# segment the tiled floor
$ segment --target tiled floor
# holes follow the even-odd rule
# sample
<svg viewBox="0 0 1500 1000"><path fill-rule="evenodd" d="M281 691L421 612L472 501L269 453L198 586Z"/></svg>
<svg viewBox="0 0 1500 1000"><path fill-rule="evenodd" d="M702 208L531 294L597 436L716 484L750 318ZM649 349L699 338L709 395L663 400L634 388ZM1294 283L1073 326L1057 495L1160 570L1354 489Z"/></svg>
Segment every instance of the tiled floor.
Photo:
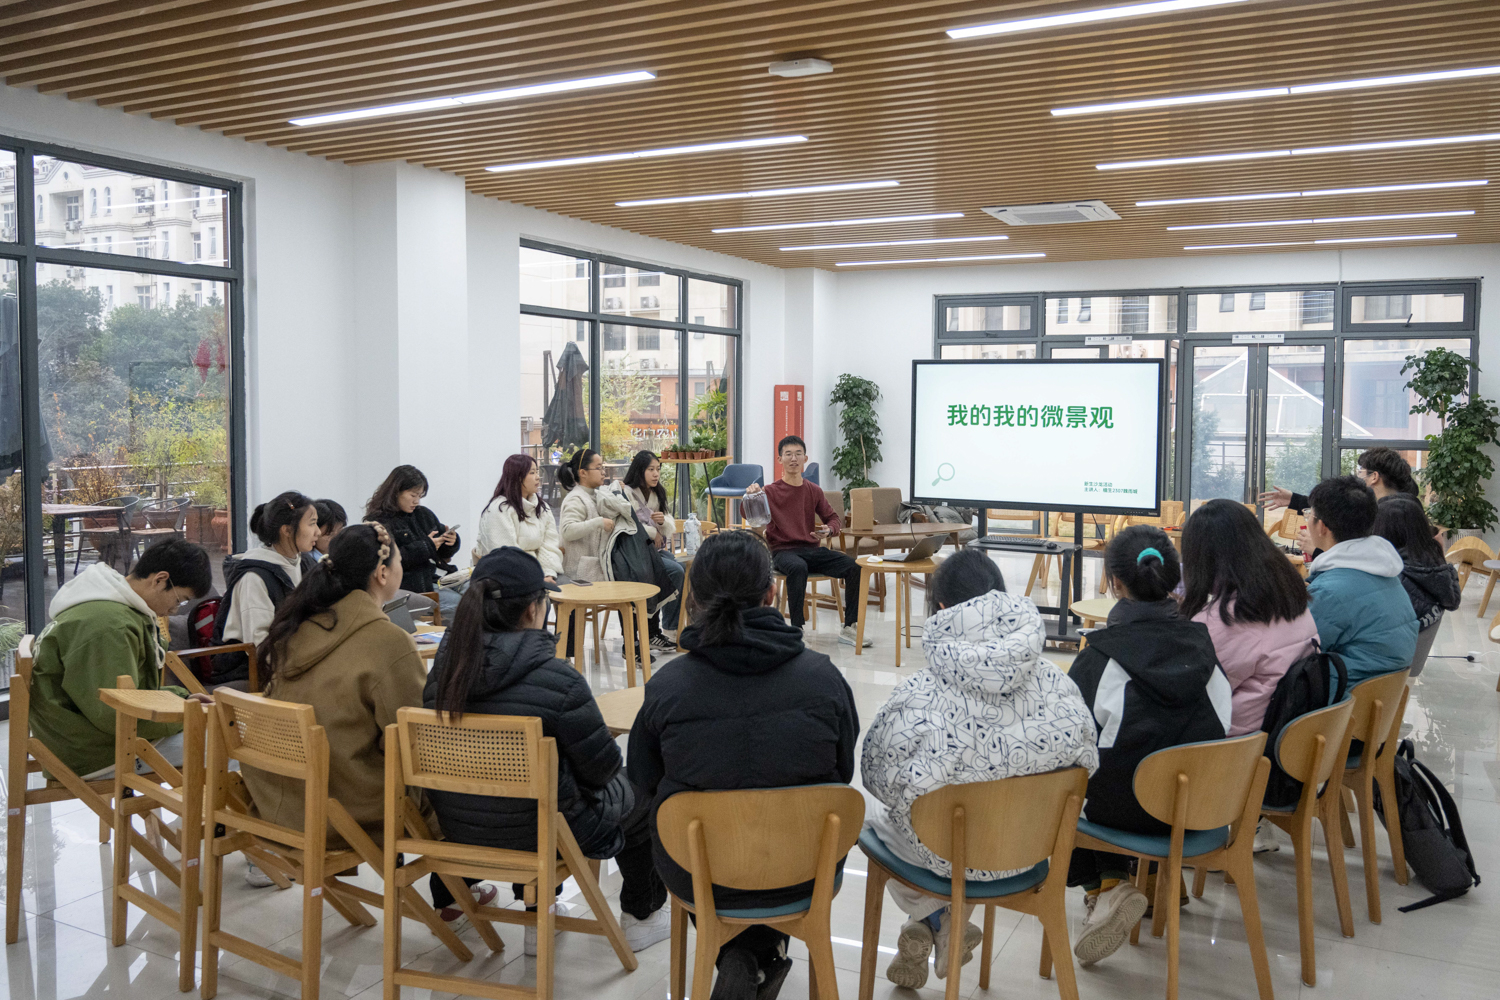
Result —
<svg viewBox="0 0 1500 1000"><path fill-rule="evenodd" d="M1500 903L1488 884L1460 899L1406 915L1394 909L1427 895L1415 881L1404 888L1395 884L1383 832L1380 841L1383 924L1368 922L1359 851L1347 852L1356 937L1340 936L1323 851L1314 860L1318 987L1300 983L1293 862L1289 848L1257 859L1258 887L1277 997L1417 998L1494 996L1500 971ZM34 809L28 819L22 940L4 949L2 990L21 1000L103 996L156 1000L178 996L175 934L132 908L127 945L114 949L108 942L109 903L102 890L110 875L111 847L99 844L95 816L74 802ZM1454 790L1482 875L1500 853L1500 695L1495 691L1500 655L1476 615L1482 581L1471 581L1463 607L1446 619L1434 653L1426 671L1414 684L1405 722L1421 756ZM1181 997L1186 998L1255 998L1256 992L1235 891L1215 875L1202 900L1193 900L1182 915ZM626 974L603 939L568 933L560 936L556 997L607 1000L667 997L667 943L642 952L638 970ZM978 990L977 962L965 968L960 991L965 997L1053 1000L1057 984L1037 976L1041 930L1034 919L1002 911L997 916L996 950L990 991ZM296 954L299 947L299 900L294 894L244 886L237 856L226 865L225 922L228 929L275 950ZM380 997L381 929L350 928L330 910L325 915L322 992L328 1000ZM921 659L916 644L902 669L892 667L892 620L870 626L875 647L856 659L851 648L838 646L831 612L809 644L829 654L846 673L865 721ZM535 965L522 955L520 928L502 927L504 953L490 956L472 929L463 936L479 958L458 964L425 929L404 922L405 958L423 968L529 985ZM1083 1000L1162 996L1165 990L1165 943L1146 934L1139 948L1128 947L1094 968L1077 970ZM857 996L864 893L863 879L851 876L834 904L835 953L841 997ZM218 994L226 1000L296 996L297 984L251 963L225 955ZM596 691L623 684L618 641L606 654L605 670L589 669ZM799 998L807 994L806 951L794 943L796 965L781 994ZM136 880L172 902L176 890L142 863L136 866ZM887 900L882 931L883 948L892 946L902 918ZM915 996L885 981L882 955L874 991L877 998ZM1024 576L1024 562L1009 558L1001 564L1011 580ZM938 998L945 983L932 977L920 996ZM866 864L856 850L846 870L856 877ZM618 892L618 874L605 874L605 891ZM1075 921L1083 909L1075 892L1068 900ZM1461 658L1471 650L1481 652L1476 663Z"/></svg>

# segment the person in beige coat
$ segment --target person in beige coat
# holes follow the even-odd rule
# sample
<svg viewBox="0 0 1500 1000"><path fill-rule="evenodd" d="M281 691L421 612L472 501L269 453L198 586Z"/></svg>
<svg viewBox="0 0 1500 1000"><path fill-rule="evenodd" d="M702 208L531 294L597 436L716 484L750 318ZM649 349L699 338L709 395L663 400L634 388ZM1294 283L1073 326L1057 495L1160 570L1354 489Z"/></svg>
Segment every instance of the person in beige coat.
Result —
<svg viewBox="0 0 1500 1000"><path fill-rule="evenodd" d="M563 546L563 571L570 579L593 583L612 579L604 560L611 538L617 531L635 532L631 505L622 493L603 488L606 479L603 456L590 449L580 449L569 461L558 469L559 483L569 490L561 505L559 529Z"/></svg>

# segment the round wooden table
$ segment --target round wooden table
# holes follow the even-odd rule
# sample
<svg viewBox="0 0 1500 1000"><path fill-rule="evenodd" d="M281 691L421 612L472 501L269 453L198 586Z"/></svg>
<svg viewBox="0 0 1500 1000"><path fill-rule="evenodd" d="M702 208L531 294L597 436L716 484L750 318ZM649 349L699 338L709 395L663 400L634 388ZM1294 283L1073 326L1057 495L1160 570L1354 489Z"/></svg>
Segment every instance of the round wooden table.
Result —
<svg viewBox="0 0 1500 1000"><path fill-rule="evenodd" d="M1106 623L1110 612L1117 602L1116 598L1109 597L1075 601L1069 606L1069 611L1081 618L1084 627L1092 627Z"/></svg>
<svg viewBox="0 0 1500 1000"><path fill-rule="evenodd" d="M911 647L911 576L918 573L929 574L936 572L937 565L933 558L909 562L892 560L888 561L875 556L864 556L856 560L861 570L855 649L855 656L862 655L864 631L867 613L871 577L877 574L891 573L895 575L896 642L895 666L900 668L903 632L907 649Z"/></svg>
<svg viewBox="0 0 1500 1000"><path fill-rule="evenodd" d="M627 685L633 687L636 683L636 653L637 637L646 635L648 618L646 602L659 592L659 588L651 584L616 581L581 586L574 584L562 585L560 592L549 595L557 610L558 642L556 654L560 659L566 657L567 623L571 616L574 639L574 667L582 674L586 620L591 614L597 620L600 612L619 611L624 625L624 653L627 666ZM643 645L642 675L644 680L650 680L650 651Z"/></svg>
<svg viewBox="0 0 1500 1000"><path fill-rule="evenodd" d="M435 656L441 644L441 636L447 629L443 626L419 626L416 635L429 634L438 637L439 642L427 643L417 642L418 655L424 660L431 661Z"/></svg>

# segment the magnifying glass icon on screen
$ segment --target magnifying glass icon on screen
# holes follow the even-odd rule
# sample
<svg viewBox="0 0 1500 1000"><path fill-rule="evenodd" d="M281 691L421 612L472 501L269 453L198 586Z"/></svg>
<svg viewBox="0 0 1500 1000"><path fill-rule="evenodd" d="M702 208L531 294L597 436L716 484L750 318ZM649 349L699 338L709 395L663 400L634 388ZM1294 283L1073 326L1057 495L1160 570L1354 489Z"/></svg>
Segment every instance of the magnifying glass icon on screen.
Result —
<svg viewBox="0 0 1500 1000"><path fill-rule="evenodd" d="M952 464L944 462L939 465L937 471L937 477L931 485L935 486L941 483L952 479L955 474L955 470Z"/></svg>

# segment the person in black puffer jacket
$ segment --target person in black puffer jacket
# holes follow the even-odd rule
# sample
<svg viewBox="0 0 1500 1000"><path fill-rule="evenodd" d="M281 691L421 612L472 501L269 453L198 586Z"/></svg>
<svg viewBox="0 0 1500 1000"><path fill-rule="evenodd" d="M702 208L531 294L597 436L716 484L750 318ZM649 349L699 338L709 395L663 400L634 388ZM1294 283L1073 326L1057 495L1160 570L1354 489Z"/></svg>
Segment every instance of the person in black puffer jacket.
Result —
<svg viewBox="0 0 1500 1000"><path fill-rule="evenodd" d="M1460 605L1462 593L1456 567L1446 562L1442 545L1437 539L1432 525L1420 503L1403 494L1380 498L1373 533L1391 542L1401 556L1403 567L1400 578L1415 613L1419 630L1410 674L1413 678L1420 675L1436 638L1444 611L1455 611Z"/></svg>
<svg viewBox="0 0 1500 1000"><path fill-rule="evenodd" d="M708 537L690 566L693 624L683 630L682 643L690 652L651 678L628 742L628 770L639 794L650 800L653 833L657 807L676 792L768 788L852 781L859 724L850 686L827 656L804 648L801 629L788 625L776 609L771 553L759 536L747 531L727 531ZM719 975L709 1000L749 997L773 1000L792 963L785 957L786 935L765 925L752 926L722 948L717 961ZM782 888L756 891L714 886L714 902L720 909L773 907L808 898L812 882ZM694 899L691 874L673 862L653 835L656 868L671 891L685 901Z"/></svg>
<svg viewBox="0 0 1500 1000"><path fill-rule="evenodd" d="M468 588L443 639L424 691L424 705L455 719L467 713L541 718L544 736L556 740L558 759L558 807L585 856L596 859L615 858L622 874L621 925L628 942L636 952L667 937L671 928L665 888L653 868L646 800L639 801L623 768L620 750L604 722L586 679L566 661L555 657L557 637L544 630L548 592L559 588L547 582L537 559L519 548L506 546L486 554L475 567ZM536 802L431 790L427 793L447 839L460 843L527 851L536 850ZM535 928L527 928L526 953L535 955ZM431 884L436 905L447 893L435 879ZM567 916L567 907L558 903L557 914Z"/></svg>
<svg viewBox="0 0 1500 1000"><path fill-rule="evenodd" d="M428 481L421 471L410 465L401 465L392 470L367 503L365 520L382 522L392 535L401 553L404 572L401 589L418 595L436 590L437 569L452 573L455 568L448 560L459 550L460 540L456 531L443 525L433 511L419 503L428 491Z"/></svg>

